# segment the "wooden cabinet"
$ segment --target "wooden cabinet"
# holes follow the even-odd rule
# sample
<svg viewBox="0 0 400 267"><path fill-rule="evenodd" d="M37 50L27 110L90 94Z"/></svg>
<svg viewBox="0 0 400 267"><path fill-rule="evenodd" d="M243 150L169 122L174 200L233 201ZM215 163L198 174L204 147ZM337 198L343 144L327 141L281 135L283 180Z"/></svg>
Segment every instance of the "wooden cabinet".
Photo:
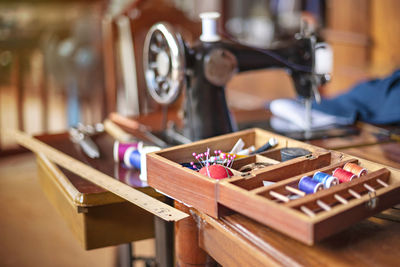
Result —
<svg viewBox="0 0 400 267"><path fill-rule="evenodd" d="M394 69L400 65L400 54L396 51L400 40L400 22L398 19L398 11L400 7L399 1L393 0L357 0L353 1L337 0L328 0L326 14L326 27L323 32L324 38L332 45L334 53L334 67L332 76L332 80L324 89L323 93L327 96L332 96L347 91L356 83L372 77L389 75Z"/></svg>

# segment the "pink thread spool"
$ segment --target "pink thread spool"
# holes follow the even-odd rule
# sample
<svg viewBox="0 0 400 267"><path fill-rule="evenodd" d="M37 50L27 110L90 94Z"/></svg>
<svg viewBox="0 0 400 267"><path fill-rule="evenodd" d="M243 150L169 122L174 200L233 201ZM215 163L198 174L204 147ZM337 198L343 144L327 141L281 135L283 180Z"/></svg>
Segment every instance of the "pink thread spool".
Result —
<svg viewBox="0 0 400 267"><path fill-rule="evenodd" d="M132 147L138 150L142 148L143 147L143 143L141 142L121 143L119 141L115 141L114 144L113 149L113 153L114 161L117 162L123 162L125 153L128 149L128 148Z"/></svg>

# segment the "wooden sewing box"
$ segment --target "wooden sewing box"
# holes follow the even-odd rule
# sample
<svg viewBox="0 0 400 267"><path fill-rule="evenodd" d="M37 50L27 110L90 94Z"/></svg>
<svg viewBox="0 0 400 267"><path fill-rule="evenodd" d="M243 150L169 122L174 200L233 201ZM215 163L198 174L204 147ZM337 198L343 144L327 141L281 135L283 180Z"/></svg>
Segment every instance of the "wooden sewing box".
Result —
<svg viewBox="0 0 400 267"><path fill-rule="evenodd" d="M232 211L238 212L304 243L311 245L385 209L392 207L400 202L400 170L342 153L321 148L288 138L260 129L249 129L165 149L147 155L147 169L149 185L171 197L216 218ZM218 180L210 178L180 164L195 161L191 153L219 150L228 152L241 137L247 147L253 145L257 148L265 144L272 136L278 139L278 145L274 148L262 153L235 160L233 165L234 177ZM337 168L344 166L348 162L353 162L368 170L367 174L349 182L340 184L317 192L293 199L291 188L297 188L298 181L304 176L311 176L318 171L330 174ZM308 149L311 154L281 162L281 150L287 147ZM255 162L273 163L267 167L246 172L236 171L243 166ZM276 182L268 186L263 186L263 181ZM275 198L276 194L284 198Z"/></svg>

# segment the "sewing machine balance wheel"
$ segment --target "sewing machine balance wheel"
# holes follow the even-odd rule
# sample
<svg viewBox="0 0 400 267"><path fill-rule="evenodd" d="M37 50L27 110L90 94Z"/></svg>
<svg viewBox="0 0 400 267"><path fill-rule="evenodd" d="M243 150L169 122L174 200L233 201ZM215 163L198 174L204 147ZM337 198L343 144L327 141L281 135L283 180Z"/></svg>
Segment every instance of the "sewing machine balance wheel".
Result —
<svg viewBox="0 0 400 267"><path fill-rule="evenodd" d="M164 22L153 25L147 34L145 41L143 50L144 56L144 72L148 91L154 100L160 104L164 105L168 105L174 102L177 98L184 84L185 50L183 41L179 33L176 32L170 24Z"/></svg>

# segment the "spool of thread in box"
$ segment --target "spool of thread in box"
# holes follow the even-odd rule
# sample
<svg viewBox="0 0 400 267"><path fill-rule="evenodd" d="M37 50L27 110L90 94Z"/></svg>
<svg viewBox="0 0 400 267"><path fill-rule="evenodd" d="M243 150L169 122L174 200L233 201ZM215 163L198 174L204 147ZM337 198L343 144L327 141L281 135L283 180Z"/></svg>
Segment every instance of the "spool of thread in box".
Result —
<svg viewBox="0 0 400 267"><path fill-rule="evenodd" d="M302 178L301 178L298 185L299 190L300 190L308 194L316 193L318 191L323 189L323 184L317 181L312 179L311 177L306 176Z"/></svg>
<svg viewBox="0 0 400 267"><path fill-rule="evenodd" d="M146 154L153 152L159 151L161 147L153 146L145 146L147 147L143 147L139 150L136 149L132 147L127 149L124 156L124 164L130 168L135 168L140 170L140 179L143 181L147 181L146 159Z"/></svg>
<svg viewBox="0 0 400 267"><path fill-rule="evenodd" d="M358 177L362 176L363 175L367 174L367 170L354 163L346 163L343 168L345 170L350 172L354 174Z"/></svg>
<svg viewBox="0 0 400 267"><path fill-rule="evenodd" d="M114 144L113 149L113 153L114 161L117 162L123 162L124 160L124 155L128 148L132 147L136 149L141 149L144 143L140 142L121 143L119 141L115 141Z"/></svg>
<svg viewBox="0 0 400 267"><path fill-rule="evenodd" d="M313 176L313 180L314 180L323 184L324 186L324 188L329 188L332 186L339 184L339 182L338 178L337 178L326 173L325 173L318 171Z"/></svg>
<svg viewBox="0 0 400 267"><path fill-rule="evenodd" d="M338 168L333 171L333 176L337 177L340 182L342 183L349 182L353 179L357 177L357 176L352 173L341 168Z"/></svg>

